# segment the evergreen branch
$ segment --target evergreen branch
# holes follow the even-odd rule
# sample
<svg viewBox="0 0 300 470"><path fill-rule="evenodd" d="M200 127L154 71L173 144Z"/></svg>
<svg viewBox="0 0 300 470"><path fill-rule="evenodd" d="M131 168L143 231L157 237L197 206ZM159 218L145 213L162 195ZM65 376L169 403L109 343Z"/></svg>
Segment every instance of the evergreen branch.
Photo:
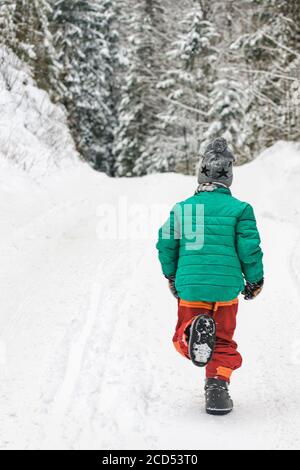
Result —
<svg viewBox="0 0 300 470"><path fill-rule="evenodd" d="M293 55L294 55L299 58L300 58L300 54L286 46L282 44L274 38L268 34L264 32L263 31L263 35L268 39L278 46L280 48L284 50L285 50Z"/></svg>
<svg viewBox="0 0 300 470"><path fill-rule="evenodd" d="M293 81L299 81L299 79L295 77L287 76L275 73L271 71L262 70L254 69L242 69L240 68L233 71L236 72L240 73L241 72L255 74L262 74L271 75L274 77L282 78L283 79ZM232 68L227 68L223 70L226 70L232 72Z"/></svg>
<svg viewBox="0 0 300 470"><path fill-rule="evenodd" d="M206 113L195 108L184 104L172 99L160 94L158 96L162 99L171 103L175 105L184 109L203 116L208 116L208 113ZM199 123L204 124L206 125L207 123L199 121L198 121Z"/></svg>

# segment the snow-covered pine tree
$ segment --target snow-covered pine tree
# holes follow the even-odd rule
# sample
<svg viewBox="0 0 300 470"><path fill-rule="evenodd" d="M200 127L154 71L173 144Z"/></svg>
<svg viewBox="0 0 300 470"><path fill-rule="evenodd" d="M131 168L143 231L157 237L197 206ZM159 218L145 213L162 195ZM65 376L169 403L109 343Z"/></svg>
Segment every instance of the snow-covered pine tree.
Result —
<svg viewBox="0 0 300 470"><path fill-rule="evenodd" d="M133 53L130 49L127 54L126 61L123 65L125 82L122 87L120 101L118 107L118 124L115 132L114 141L115 169L116 176L133 176L133 170L135 162L138 158L145 147L145 130L147 126L144 103L142 101L142 84L138 76L138 68L135 62Z"/></svg>
<svg viewBox="0 0 300 470"><path fill-rule="evenodd" d="M50 0L31 0L30 2L26 0L3 0L1 3L1 11L5 16L5 21L4 30L2 34L4 44L11 48L16 55L23 61L29 65L35 79L40 87L50 92L55 79L58 63L56 62L55 55L52 43L52 39L49 28L49 17L51 13L51 7Z"/></svg>
<svg viewBox="0 0 300 470"><path fill-rule="evenodd" d="M15 38L15 30L14 26L13 21L15 6L15 1L11 0L2 0L0 3L0 43L9 47L14 44Z"/></svg>
<svg viewBox="0 0 300 470"><path fill-rule="evenodd" d="M288 34L287 39L289 47L296 52L300 52L300 4L298 0L292 0L288 1L282 0L277 0L277 3L273 0L272 5L273 3L273 9L275 12L275 7L277 7L280 15L288 20L290 27L287 31L286 27L284 31Z"/></svg>
<svg viewBox="0 0 300 470"><path fill-rule="evenodd" d="M147 173L169 171L172 169L172 158L169 154L168 163L164 157L165 153L163 148L164 144L162 139L163 133L163 124L157 117L166 103L157 91L157 84L163 72L169 65L166 59L167 24L168 18L165 5L161 2L157 0L145 0L145 7L144 23L145 35L145 44L147 48L147 53L144 61L149 90L148 102L146 104L150 120L150 123L145 143L145 149L135 163L134 168L134 174L142 175Z"/></svg>
<svg viewBox="0 0 300 470"><path fill-rule="evenodd" d="M290 1L288 2L281 0L279 8L280 8L280 15L288 20L289 26L287 33L286 43L290 53L287 62L283 68L289 80L284 80L285 89L286 89L285 101L282 106L284 113L284 127L286 131L286 139L299 141L300 137L300 82L299 78L300 66L300 2L296 0Z"/></svg>
<svg viewBox="0 0 300 470"><path fill-rule="evenodd" d="M219 53L216 47L220 37L211 8L211 3L204 0L195 0L179 24L179 37L169 52L169 56L172 61L172 65L159 84L159 89L163 90L169 103L168 111L161 114L167 132L171 137L173 149L176 153L176 171L192 174L198 157L198 152L209 107L209 95L216 77L216 70L215 66Z"/></svg>
<svg viewBox="0 0 300 470"><path fill-rule="evenodd" d="M210 141L220 136L225 138L229 143L237 159L237 163L242 163L250 159L250 150L247 144L249 136L248 122L246 118L247 102L247 97L241 83L233 79L227 78L223 78L215 81L210 97L211 106L208 113L209 126L203 136L203 140L200 149L202 153Z"/></svg>
<svg viewBox="0 0 300 470"><path fill-rule="evenodd" d="M104 171L112 177L115 171L115 166L113 150L113 146L114 134L117 123L117 117L116 113L118 88L117 79L117 75L120 60L119 53L119 40L118 23L117 19L122 5L122 0L117 3L114 0L96 0L97 12L98 50L94 49L96 70L98 81L99 91L98 99L99 107L98 111L103 117L103 123L99 121L95 131L96 144L95 153L95 168Z"/></svg>
<svg viewBox="0 0 300 470"><path fill-rule="evenodd" d="M57 92L68 111L70 127L79 151L84 158L94 164L95 168L109 174L113 173L112 147L113 131L115 123L114 99L114 70L117 59L117 34L114 28L116 9L114 0L75 0L71 3L67 0L56 0L54 4L53 25L56 50L62 67Z"/></svg>
<svg viewBox="0 0 300 470"><path fill-rule="evenodd" d="M279 0L253 0L252 5L253 9L248 11L252 14L247 19L247 25L248 31L240 36L231 46L231 50L236 52L236 60L241 70L239 79L247 84L245 88L249 96L248 120L251 127L252 136L249 143L253 151L258 151L264 146L273 144L277 139L290 139L291 131L289 120L289 100L292 75L296 75L299 68L299 55L296 50L294 38L299 28L291 15L296 15L295 9L299 12L299 6L291 8L287 6L287 2ZM244 69L242 65L241 57L244 62Z"/></svg>
<svg viewBox="0 0 300 470"><path fill-rule="evenodd" d="M116 173L120 176L142 175L151 171L151 167L158 150L157 149L159 123L157 117L158 113L161 108L162 101L156 90L156 84L161 73L162 60L165 43L165 18L164 7L159 0L143 0L139 2L135 1L131 4L132 10L124 21L126 25L129 45L123 69L125 79L122 87L118 113L118 128L116 128L114 149L116 157Z"/></svg>

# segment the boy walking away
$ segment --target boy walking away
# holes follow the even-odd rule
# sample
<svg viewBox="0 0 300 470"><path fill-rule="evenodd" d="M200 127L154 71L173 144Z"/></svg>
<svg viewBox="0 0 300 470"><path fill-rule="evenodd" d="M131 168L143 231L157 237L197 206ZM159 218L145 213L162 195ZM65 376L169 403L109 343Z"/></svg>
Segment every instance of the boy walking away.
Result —
<svg viewBox="0 0 300 470"><path fill-rule="evenodd" d="M178 352L190 360L197 366L206 368L205 398L207 414L222 415L232 412L233 406L228 387L232 372L241 366L242 360L233 337L235 331L238 306L238 295L242 292L246 300L256 298L263 286L263 256L260 246L260 239L253 210L250 205L233 197L229 188L233 182L232 166L235 159L228 147L226 139L218 138L208 145L202 159L198 175L198 187L194 195L174 206L166 223L161 227L157 244L162 271L169 282L169 287L178 301L178 320L173 341Z"/></svg>

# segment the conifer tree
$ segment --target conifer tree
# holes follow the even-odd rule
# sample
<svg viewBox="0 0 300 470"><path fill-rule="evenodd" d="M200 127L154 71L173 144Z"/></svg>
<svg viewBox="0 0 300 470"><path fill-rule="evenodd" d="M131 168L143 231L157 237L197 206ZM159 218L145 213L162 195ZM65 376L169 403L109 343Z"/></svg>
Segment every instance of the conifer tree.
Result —
<svg viewBox="0 0 300 470"><path fill-rule="evenodd" d="M20 59L28 64L38 85L42 88L51 92L53 82L58 64L55 57L49 23L49 18L51 14L52 8L49 0L32 0L29 2L26 0L19 0L9 1L3 0L0 12L4 14L4 29L2 36L6 45L11 48Z"/></svg>
<svg viewBox="0 0 300 470"><path fill-rule="evenodd" d="M114 77L114 69L117 58L116 50L117 34L113 29L115 9L113 0L89 0L85 1L75 0L71 3L67 0L56 0L53 15L55 46L62 67L57 89L57 93L67 109L71 128L78 149L85 159L91 161L96 168L109 174L113 173L112 147L113 131L115 120L113 83Z"/></svg>
<svg viewBox="0 0 300 470"><path fill-rule="evenodd" d="M231 49L242 55L246 68L246 74L239 78L248 84L245 88L248 92L249 105L247 118L251 127L250 145L254 151L260 150L263 146L268 145L279 139L287 139L292 132L289 125L290 88L293 83L292 76L297 74L299 63L299 56L294 39L299 31L299 26L294 22L293 14L296 19L300 9L294 2L286 2L279 0L254 0L250 20L250 29L246 34L242 34L232 45Z"/></svg>
<svg viewBox="0 0 300 470"><path fill-rule="evenodd" d="M165 92L169 101L168 110L161 115L168 133L176 137L177 143L173 147L176 153L176 170L186 173L193 173L203 131L209 108L209 95L216 77L215 65L218 59L218 51L216 46L220 38L209 4L206 2L195 0L183 19L179 24L179 37L169 55L172 60L172 65L159 84L159 88Z"/></svg>
<svg viewBox="0 0 300 470"><path fill-rule="evenodd" d="M124 75L125 79L121 91L121 97L118 110L118 125L115 136L116 171L119 176L140 175L148 173L157 152L156 146L159 127L159 123L157 118L162 102L156 89L156 85L161 72L163 51L165 46L165 23L164 8L159 0L143 0L135 4L127 24L129 47L124 68Z"/></svg>
<svg viewBox="0 0 300 470"><path fill-rule="evenodd" d="M217 80L214 84L213 89L210 95L210 99L211 105L208 114L209 126L204 134L202 143L200 149L203 152L210 141L220 136L225 138L230 145L239 163L246 161L250 158L250 151L247 145L247 141L249 137L249 131L246 118L247 102L247 97L240 83L235 80L227 78Z"/></svg>
<svg viewBox="0 0 300 470"><path fill-rule="evenodd" d="M6 0L2 0L0 3L0 44L7 46L12 48L15 43L15 30L13 22L14 12L16 6L15 1Z"/></svg>

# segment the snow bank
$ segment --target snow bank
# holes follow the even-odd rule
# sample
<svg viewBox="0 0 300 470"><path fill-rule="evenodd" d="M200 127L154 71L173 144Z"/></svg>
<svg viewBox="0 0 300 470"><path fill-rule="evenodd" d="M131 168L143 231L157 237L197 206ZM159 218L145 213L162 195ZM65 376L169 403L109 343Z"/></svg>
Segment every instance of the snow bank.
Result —
<svg viewBox="0 0 300 470"><path fill-rule="evenodd" d="M265 151L255 160L236 169L236 175L234 179L233 191L237 197L241 198L253 203L257 209L258 214L265 216L275 217L279 220L283 220L287 221L299 218L300 210L300 144L284 142L279 142Z"/></svg>
<svg viewBox="0 0 300 470"><path fill-rule="evenodd" d="M54 171L59 168L65 168L75 164L77 157L72 139L66 124L66 118L63 108L52 103L45 91L38 89L27 68L9 49L1 46L0 51L0 159L8 161L18 168L30 173L32 177L39 178Z"/></svg>

